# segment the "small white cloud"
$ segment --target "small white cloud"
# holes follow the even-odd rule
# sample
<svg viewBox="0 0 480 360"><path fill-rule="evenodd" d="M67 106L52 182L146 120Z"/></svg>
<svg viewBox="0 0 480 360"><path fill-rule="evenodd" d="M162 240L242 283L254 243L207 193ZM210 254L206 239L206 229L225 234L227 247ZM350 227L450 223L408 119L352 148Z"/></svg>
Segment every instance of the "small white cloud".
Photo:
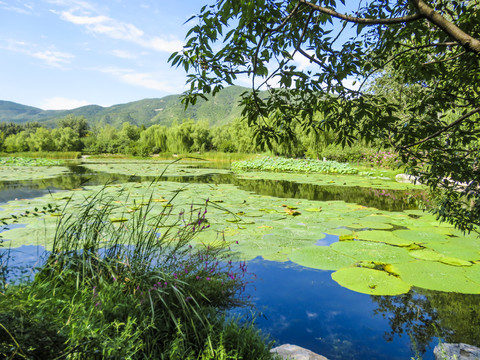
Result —
<svg viewBox="0 0 480 360"><path fill-rule="evenodd" d="M23 14L31 14L33 10L33 4L31 3L24 3L23 1L13 0L15 1L9 0L9 3L2 1L0 1L0 9L11 11Z"/></svg>
<svg viewBox="0 0 480 360"><path fill-rule="evenodd" d="M348 78L342 81L342 85L351 90L357 90L359 89L362 82L358 80L350 78Z"/></svg>
<svg viewBox="0 0 480 360"><path fill-rule="evenodd" d="M42 60L46 64L53 67L62 68L65 66L63 65L70 63L70 60L74 58L73 54L57 51L53 46L48 49L39 49L39 45L31 44L23 41L11 40L5 40L5 43L0 43L0 48L10 51L24 54L31 57Z"/></svg>
<svg viewBox="0 0 480 360"><path fill-rule="evenodd" d="M174 93L178 90L170 85L172 81L162 81L158 80L154 74L150 73L140 73L130 69L110 68L104 68L96 70L110 74L117 78L123 82L136 86L149 89L172 93Z"/></svg>
<svg viewBox="0 0 480 360"><path fill-rule="evenodd" d="M318 313L314 313L312 312L306 311L307 316L309 320L313 320L317 318L319 316Z"/></svg>
<svg viewBox="0 0 480 360"><path fill-rule="evenodd" d="M61 52L48 50L43 50L45 51L40 51L30 52L29 55L35 58L39 59L43 61L47 64L54 67L62 67L63 64L69 63L74 56L70 54Z"/></svg>
<svg viewBox="0 0 480 360"><path fill-rule="evenodd" d="M72 99L61 97L52 97L54 98L45 99L40 107L46 110L68 110L91 104L85 100Z"/></svg>
<svg viewBox="0 0 480 360"><path fill-rule="evenodd" d="M298 70L303 71L304 71L308 68L313 67L313 66L317 67L319 66L311 62L308 58L298 52L294 54L293 59ZM307 51L308 56L309 55L314 55L314 51Z"/></svg>
<svg viewBox="0 0 480 360"><path fill-rule="evenodd" d="M137 55L135 54L133 54L127 51L121 50L115 50L112 52L114 56L126 59L133 59L137 58Z"/></svg>
<svg viewBox="0 0 480 360"><path fill-rule="evenodd" d="M90 4L85 2L72 0L50 0L49 3L68 8L62 11L50 10L53 13L58 15L62 19L73 24L85 27L87 31L95 35L103 35L114 39L126 41L134 43L140 46L162 52L172 52L181 50L183 46L183 42L173 37L168 37L148 36L140 29L134 25L117 20L101 13Z"/></svg>

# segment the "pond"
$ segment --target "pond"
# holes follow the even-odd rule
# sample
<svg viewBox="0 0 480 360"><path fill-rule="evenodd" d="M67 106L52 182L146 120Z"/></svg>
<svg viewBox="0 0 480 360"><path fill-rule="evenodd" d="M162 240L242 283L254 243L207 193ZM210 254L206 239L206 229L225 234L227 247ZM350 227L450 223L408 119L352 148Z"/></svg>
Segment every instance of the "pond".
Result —
<svg viewBox="0 0 480 360"><path fill-rule="evenodd" d="M210 199L212 207L210 223L234 244L233 248L248 261L249 270L257 275L257 280L247 289L257 310L257 325L280 344L291 343L308 348L331 359L409 359L419 354L424 359L433 359L433 348L441 337L446 342L462 342L480 346L480 292L467 286L455 291L434 291L427 285L409 287L394 295L371 295L347 289L355 286L332 280L332 274L339 273L338 256L327 264L317 262L318 255L311 259L302 252L310 253L318 248L341 247L342 259L352 256L363 264L366 260L343 243L368 243L364 241L348 241L358 237L368 238L369 256L381 254L389 242L406 252L402 246L412 236L423 239L431 232L435 238L424 240L426 244L441 237L435 249L451 256L435 263L466 273L465 283L479 285L477 257L468 257L480 249L472 238L464 238L451 229L440 225L417 209L415 200L423 197L422 190L378 179L361 179L357 176L333 176L249 173L236 175L225 169L214 169L206 165L184 165L161 167L151 162L90 163L68 167L68 171L35 180L5 180L0 183L0 207L6 213L57 202L108 183L108 191L127 191L139 203L141 193L150 188L159 200L166 199L180 187L176 200L187 204L190 199ZM44 246L49 246L41 237L50 235L56 219L50 215L41 221L24 218L20 225L0 230L7 243L12 245L10 264L13 268L12 276L32 276L26 265L35 266ZM468 247L452 251L444 244L461 239ZM457 266L452 259L470 262L469 267ZM380 245L374 239L379 236L383 237ZM199 241L207 241L201 235Z"/></svg>

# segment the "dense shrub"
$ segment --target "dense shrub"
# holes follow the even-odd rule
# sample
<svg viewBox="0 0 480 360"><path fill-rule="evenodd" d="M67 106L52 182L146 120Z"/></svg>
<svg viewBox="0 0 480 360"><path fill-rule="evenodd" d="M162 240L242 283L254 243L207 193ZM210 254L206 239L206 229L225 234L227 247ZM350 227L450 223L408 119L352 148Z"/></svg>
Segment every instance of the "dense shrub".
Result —
<svg viewBox="0 0 480 360"><path fill-rule="evenodd" d="M252 160L246 160L232 163L231 170L254 170L267 171L290 172L317 173L330 173L353 174L357 173L359 171L345 163L341 163L334 161L324 161L309 159L291 159L279 157L263 157Z"/></svg>
<svg viewBox="0 0 480 360"><path fill-rule="evenodd" d="M244 262L234 262L224 240L201 246L191 246L190 241L209 226L206 218L208 201L202 205L190 205L190 210L175 213L169 205L159 214L152 214L151 201L145 201L128 219L118 216L118 197L107 196L101 192L87 198L77 211L72 213L65 209L58 225L51 251L32 282L2 287L0 301L0 356L9 359L51 359L59 357L74 359L221 359L271 359L266 341L251 325L225 319L225 310L247 303L242 294L250 277Z"/></svg>

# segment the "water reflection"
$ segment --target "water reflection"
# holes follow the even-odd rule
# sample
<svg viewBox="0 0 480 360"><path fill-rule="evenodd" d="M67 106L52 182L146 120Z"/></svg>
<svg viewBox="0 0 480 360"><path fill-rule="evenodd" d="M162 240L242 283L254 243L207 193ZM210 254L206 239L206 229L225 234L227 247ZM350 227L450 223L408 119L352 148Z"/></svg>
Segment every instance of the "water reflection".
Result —
<svg viewBox="0 0 480 360"><path fill-rule="evenodd" d="M312 200L331 201L337 200L349 203L354 203L387 211L399 211L416 208L416 198L422 197L422 191L381 190L356 186L352 187L346 186L303 184L287 181L241 179L233 174L219 174L214 172L197 176L166 176L158 178L95 172L83 166L69 166L70 173L55 178L32 181L24 181L0 182L0 203L9 201L18 198L31 198L40 196L46 193L61 190L69 190L88 185L103 185L107 183L119 183L149 181L164 181L188 183L217 184L232 184L245 191L282 198L295 198Z"/></svg>
<svg viewBox="0 0 480 360"><path fill-rule="evenodd" d="M391 330L385 334L385 338L388 342L396 335L406 334L413 339L420 352L425 352L435 337L441 337L446 343L465 343L476 346L480 346L480 295L439 292L422 289L417 289L406 294L398 296L373 296L372 299L378 306L373 313L382 315L389 323Z"/></svg>

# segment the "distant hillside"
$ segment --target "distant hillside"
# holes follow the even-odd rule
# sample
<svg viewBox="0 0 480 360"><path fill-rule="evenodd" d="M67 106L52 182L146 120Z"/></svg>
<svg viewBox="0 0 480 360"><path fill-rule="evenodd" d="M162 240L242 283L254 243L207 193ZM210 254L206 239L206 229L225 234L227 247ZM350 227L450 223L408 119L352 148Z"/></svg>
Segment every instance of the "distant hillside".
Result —
<svg viewBox="0 0 480 360"><path fill-rule="evenodd" d="M129 122L136 125L150 126L155 124L170 125L174 121L180 122L186 119L201 120L207 120L211 126L227 124L236 118L240 117L241 109L238 104L240 94L249 89L243 87L231 86L222 90L214 97L209 97L210 101L199 100L195 106L191 106L185 111L179 95L173 95L155 99L146 99L128 103L115 105L108 107L103 107L96 105L89 105L70 110L45 110L8 101L0 101L0 122L7 122L22 123L35 121L50 127L55 126L56 120L64 117L69 114L85 117L91 126L98 124L102 125L110 124L119 128L123 122Z"/></svg>

